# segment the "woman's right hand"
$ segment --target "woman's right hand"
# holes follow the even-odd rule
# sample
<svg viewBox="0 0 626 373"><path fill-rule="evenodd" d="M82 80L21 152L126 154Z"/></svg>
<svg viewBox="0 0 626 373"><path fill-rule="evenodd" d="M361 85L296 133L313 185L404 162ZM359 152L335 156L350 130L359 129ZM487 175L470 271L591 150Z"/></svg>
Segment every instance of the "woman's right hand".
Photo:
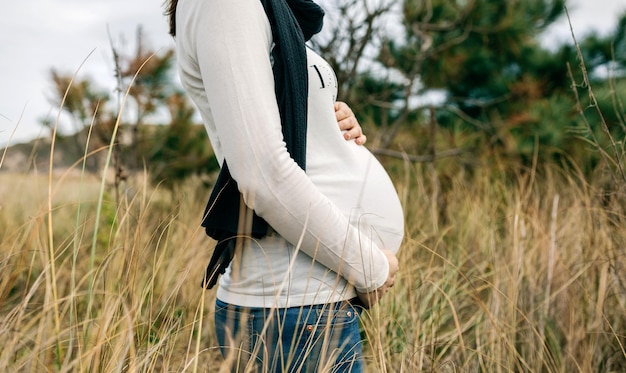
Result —
<svg viewBox="0 0 626 373"><path fill-rule="evenodd" d="M382 297L394 286L395 282L395 276L398 271L399 267L398 260L394 253L388 250L383 250L383 254L384 253L389 263L389 272L388 277L386 281L382 286L375 290L367 293L362 293L357 291L357 295L360 300L365 308L370 308L379 302Z"/></svg>

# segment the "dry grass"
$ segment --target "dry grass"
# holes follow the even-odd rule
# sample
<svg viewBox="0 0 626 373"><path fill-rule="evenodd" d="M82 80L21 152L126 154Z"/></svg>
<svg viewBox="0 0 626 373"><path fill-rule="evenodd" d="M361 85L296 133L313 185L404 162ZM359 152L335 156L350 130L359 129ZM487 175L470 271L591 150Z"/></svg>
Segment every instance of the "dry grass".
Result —
<svg viewBox="0 0 626 373"><path fill-rule="evenodd" d="M626 261L625 199L608 201L581 179L546 166L532 176L521 177L513 184L492 171L468 177L461 172L449 181L440 204L433 205L433 188L416 181L407 202L409 221L408 241L402 251L403 274L402 287L380 309L380 315L370 329L382 338L377 347L385 351L387 371L538 372L605 372L626 370L626 282L622 274ZM431 216L439 216L435 225Z"/></svg>
<svg viewBox="0 0 626 373"><path fill-rule="evenodd" d="M405 208L407 238L400 252L401 273L392 292L377 306L363 315L366 361L373 372L626 372L626 180L619 179L623 154L605 152L606 159L614 155L590 182L576 170L547 164L519 171L493 161L491 166L466 170L456 165L389 164ZM115 191L106 179L87 175L77 166L64 174L0 174L0 372L217 372L221 361L212 325L214 291L204 292L199 286L212 246L198 226L208 192L198 180L191 180L174 192L148 186L147 175L139 175Z"/></svg>
<svg viewBox="0 0 626 373"><path fill-rule="evenodd" d="M626 278L626 221L624 195L608 198L573 171L568 174L550 166L540 167L512 181L496 168L477 170L471 174L460 171L443 183L428 166L410 165L396 176L407 214L407 239L401 251L401 278L392 294L364 316L368 365L376 372L512 372L606 372L626 370ZM0 370L16 372L217 371L221 360L212 330L213 292L202 292L199 285L211 247L197 223L207 192L193 179L174 193L148 187L145 177L128 183L120 201L112 200L110 186L100 191L101 180L77 174L53 176L0 174L0 345Z"/></svg>

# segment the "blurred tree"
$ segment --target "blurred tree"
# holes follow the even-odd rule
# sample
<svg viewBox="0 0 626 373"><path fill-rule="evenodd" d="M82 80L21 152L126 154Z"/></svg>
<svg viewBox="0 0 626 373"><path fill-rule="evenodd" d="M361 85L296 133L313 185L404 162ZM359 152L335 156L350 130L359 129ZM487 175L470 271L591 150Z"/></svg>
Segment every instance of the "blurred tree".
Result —
<svg viewBox="0 0 626 373"><path fill-rule="evenodd" d="M407 90L412 89L394 77L393 71L379 64L377 57L392 32L388 26L396 21L398 2L393 0L350 0L330 1L321 1L327 10L324 29L321 34L312 39L312 45L330 64L336 72L340 100L348 102L362 123L372 122L381 127L384 133L386 129L393 128L395 123L401 122L406 119L409 113L405 111L401 113L396 101L408 100ZM374 138L370 142L377 142Z"/></svg>
<svg viewBox="0 0 626 373"><path fill-rule="evenodd" d="M72 124L74 135L70 136L60 135L60 139L69 143L73 150L65 149L65 156L71 163L85 155L85 150L90 151L102 145L101 137L97 136L92 139L88 149L86 149L88 133L85 129L92 128L99 128L99 123L106 121L106 114L96 116L96 111L104 111L104 106L109 98L107 93L96 88L94 83L88 79L79 79L72 75L62 73L53 68L49 71L52 82L52 95L49 99L53 104L59 106L69 117ZM97 156L87 157L86 164L87 171L96 172L99 167L99 160ZM43 125L52 127L53 123L43 120Z"/></svg>
<svg viewBox="0 0 626 373"><path fill-rule="evenodd" d="M542 47L539 38L546 29L565 14L565 0L502 1L498 0L407 0L397 3L381 0L344 0L335 2L329 14L336 12L341 16L326 23L332 37L322 35L314 45L332 64L340 81L340 98L350 103L362 122L377 124L383 131L377 146L386 148L392 145L400 128L422 126L422 131L409 131L419 140L412 143L423 146L414 151L430 150L432 121L429 117L434 111L440 130L471 132L480 136L481 140L472 134L472 146L483 152L495 151L530 159L538 143L546 156L572 151L580 145L581 123L572 91L572 77L579 90L584 90L582 69L578 68L580 61L576 47L570 43L559 46L553 50ZM585 64L599 82L606 82L607 76L596 73L609 65L617 75L624 74L624 59L626 55L626 22L622 17L614 34L606 37L588 36L581 43Z"/></svg>
<svg viewBox="0 0 626 373"><path fill-rule="evenodd" d="M167 126L158 127L152 136L145 136L153 140L145 143L146 148L142 151L146 156L151 177L154 183L161 183L165 186L170 188L174 187L181 181L192 175L205 174L218 169L219 165L209 144L208 136L203 126L194 124L193 119L195 110L182 93L176 93L168 97L167 103L171 118L171 123Z"/></svg>
<svg viewBox="0 0 626 373"><path fill-rule="evenodd" d="M128 149L128 156L124 163L131 168L137 168L141 163L141 156L137 152L139 148L141 128L145 123L146 118L150 115L156 113L160 107L166 106L168 97L174 93L174 88L171 70L174 63L174 52L171 48L160 54L147 47L143 34L142 27L137 27L135 48L134 54L127 56L121 55L117 49L113 48L116 70L120 94L127 92L134 105L134 111L130 110L135 115L129 121L131 134Z"/></svg>
<svg viewBox="0 0 626 373"><path fill-rule="evenodd" d="M327 0L328 15L325 31L311 43L334 67L338 80L339 98L348 102L364 125L374 124L380 127L381 138L370 140L370 146L385 148L393 146L400 128L410 135L401 137L403 150L428 153L431 160L436 151L434 142L443 139L453 148L470 146L488 154L493 151L531 158L538 143L548 157L562 152L574 154L587 134L599 129L582 130L576 99L581 100L582 107L602 107L608 128L621 129L619 140L623 140L626 126L623 105L624 89L614 84L626 75L626 14L622 16L613 35L589 35L580 41L582 54L574 45L566 44L550 49L542 48L538 38L550 24L563 15L565 0L405 0L401 2L390 0ZM92 80L75 81L68 93L63 110L70 115L78 134L94 120L98 143L109 144L124 93L128 92L129 103L125 108L118 137L124 140L116 148L124 147L122 163L134 170L147 161L155 179L167 179L169 184L196 172L207 172L217 166L202 128L193 124L193 109L175 87L172 71L174 52L156 53L147 46L138 27L135 50L126 56L113 47L118 85L118 111L112 110L111 97L95 89ZM71 78L53 70L54 102L61 103ZM602 95L595 104L586 93L581 60L590 73L590 80ZM85 137L76 139L75 147L83 146ZM146 124L168 124L156 129ZM445 135L435 137L435 130Z"/></svg>
<svg viewBox="0 0 626 373"><path fill-rule="evenodd" d="M438 115L465 118L460 122L466 122L471 129L483 131L488 144L499 144L510 150L508 127L523 125L529 119L526 110L530 102L548 96L547 90L555 83L561 88L566 87L566 61L559 60L560 68L549 70L554 76L546 76L544 69L554 67L555 61L550 53L543 50L538 41L538 36L564 13L564 0L501 1L497 0L433 0L427 1L405 0L403 4L403 20L405 35L400 42L390 41L380 55L381 62L400 73L407 81L419 80L420 89L416 94L426 94L433 90L443 90L447 96ZM443 124L456 120L439 118Z"/></svg>
<svg viewBox="0 0 626 373"><path fill-rule="evenodd" d="M109 95L94 88L95 84L92 79L75 80L71 86L72 76L52 69L53 93L52 102L60 106L67 90L63 111L69 114L73 125L74 134L66 137L73 140L75 151L68 155L71 164L84 153L87 128L93 124L92 149L96 146L108 146L111 142L116 123L120 120L112 160L116 173L116 186L125 178L126 170L137 171L146 163L154 183L164 183L168 186L173 186L183 179L193 174L209 173L218 167L203 127L193 123L195 110L188 101L178 90L171 74L174 61L174 50L157 53L146 46L141 28L137 28L136 47L131 55L121 54L120 48L112 47L117 83L117 106ZM88 159L91 171L97 171L99 167L98 158L93 156ZM122 100L126 100L122 113Z"/></svg>

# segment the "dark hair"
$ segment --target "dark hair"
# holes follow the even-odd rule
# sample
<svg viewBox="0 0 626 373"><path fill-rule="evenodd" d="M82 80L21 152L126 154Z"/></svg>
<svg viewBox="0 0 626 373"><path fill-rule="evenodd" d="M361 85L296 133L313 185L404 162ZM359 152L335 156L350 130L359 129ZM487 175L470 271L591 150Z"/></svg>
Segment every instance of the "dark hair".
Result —
<svg viewBox="0 0 626 373"><path fill-rule="evenodd" d="M169 19L169 32L172 37L175 37L176 33L176 20L175 22L176 14L176 9L178 1L179 0L167 0L167 9L165 13L165 14Z"/></svg>

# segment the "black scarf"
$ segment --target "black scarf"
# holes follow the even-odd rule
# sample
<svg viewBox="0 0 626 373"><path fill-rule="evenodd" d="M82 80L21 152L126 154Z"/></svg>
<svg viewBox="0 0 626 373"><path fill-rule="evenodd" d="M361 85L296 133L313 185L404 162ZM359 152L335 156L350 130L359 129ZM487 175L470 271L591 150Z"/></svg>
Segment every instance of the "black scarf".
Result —
<svg viewBox="0 0 626 373"><path fill-rule="evenodd" d="M306 166L306 149L308 78L305 42L321 30L324 12L313 0L261 0L267 16L270 22L275 45L272 52L274 61L273 70L276 94L281 120L283 136L290 155L303 170ZM225 160L206 207L202 225L209 236L218 241L206 271L202 285L210 289L215 285L220 274L223 274L233 258L238 237L249 236L260 238L267 234L268 224L245 205L236 183L230 174ZM245 221L252 219L251 231L245 231Z"/></svg>

